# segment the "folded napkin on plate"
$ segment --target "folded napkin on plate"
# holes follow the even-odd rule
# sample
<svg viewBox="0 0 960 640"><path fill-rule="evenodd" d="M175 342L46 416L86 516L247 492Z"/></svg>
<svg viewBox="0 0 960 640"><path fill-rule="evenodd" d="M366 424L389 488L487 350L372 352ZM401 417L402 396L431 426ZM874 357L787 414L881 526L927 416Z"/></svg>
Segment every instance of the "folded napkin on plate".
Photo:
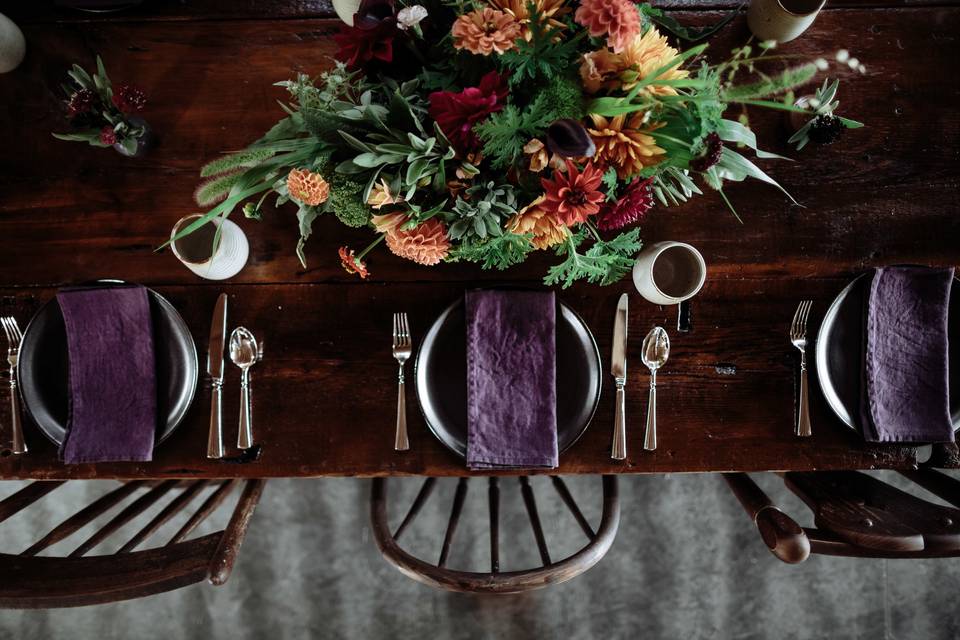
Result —
<svg viewBox="0 0 960 640"><path fill-rule="evenodd" d="M511 467L556 467L558 463L556 409L556 304L553 292L533 292L477 291L466 293L467 351L467 466L472 469Z"/></svg>
<svg viewBox="0 0 960 640"><path fill-rule="evenodd" d="M113 287L64 290L58 293L57 298L66 326L69 367L69 417L66 436L60 448L61 459L67 463L151 460L157 421L157 398L153 331L147 290L141 286Z"/></svg>
<svg viewBox="0 0 960 640"><path fill-rule="evenodd" d="M865 439L872 442L953 442L954 436L949 407L948 315L953 268L894 267L877 269L870 284L867 303L863 385L860 413Z"/></svg>

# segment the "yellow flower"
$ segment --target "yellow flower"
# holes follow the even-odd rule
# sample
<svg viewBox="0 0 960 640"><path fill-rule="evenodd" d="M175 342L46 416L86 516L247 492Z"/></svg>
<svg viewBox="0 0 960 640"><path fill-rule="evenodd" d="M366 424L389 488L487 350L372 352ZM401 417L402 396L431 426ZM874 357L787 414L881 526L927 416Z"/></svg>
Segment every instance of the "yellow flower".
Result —
<svg viewBox="0 0 960 640"><path fill-rule="evenodd" d="M403 198L398 194L392 194L389 187L383 178L379 183L375 184L368 198L367 203L373 208L379 210L384 206L403 202Z"/></svg>
<svg viewBox="0 0 960 640"><path fill-rule="evenodd" d="M658 123L644 124L644 113L636 112L629 117L621 115L608 119L596 114L589 114L595 128L587 128L597 147L595 158L599 163L616 168L617 176L622 180L639 173L644 167L658 164L663 158L665 150L659 147L650 132L663 125Z"/></svg>
<svg viewBox="0 0 960 640"><path fill-rule="evenodd" d="M558 19L572 10L566 5L566 0L532 0L538 14L546 27L559 30L565 28L565 23ZM529 27L530 15L528 8L531 0L489 0L490 5L514 17L521 26L523 38L529 42L532 37Z"/></svg>
<svg viewBox="0 0 960 640"><path fill-rule="evenodd" d="M624 66L634 72L637 76L624 80L623 89L628 90L634 86L637 80L647 77L658 69L667 65L678 56L679 52L668 44L667 38L659 33L656 28L651 27L647 32L634 38L625 48L621 54ZM689 75L688 71L680 69L678 64L657 77L658 80L673 80L685 78ZM647 85L644 89L652 93L663 95L675 95L676 91L672 86L659 85L654 82Z"/></svg>
<svg viewBox="0 0 960 640"><path fill-rule="evenodd" d="M545 196L541 195L536 199L517 213L508 221L507 226L508 231L521 235L530 233L534 234L531 242L536 249L545 249L565 241L569 234L568 228L554 216L550 215L539 206L545 201Z"/></svg>

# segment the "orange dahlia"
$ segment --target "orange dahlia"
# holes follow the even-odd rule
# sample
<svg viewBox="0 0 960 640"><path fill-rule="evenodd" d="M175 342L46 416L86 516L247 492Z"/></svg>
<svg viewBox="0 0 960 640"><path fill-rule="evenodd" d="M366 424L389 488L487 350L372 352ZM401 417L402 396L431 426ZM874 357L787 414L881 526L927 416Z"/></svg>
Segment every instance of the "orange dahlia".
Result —
<svg viewBox="0 0 960 640"><path fill-rule="evenodd" d="M601 90L615 90L620 88L622 83L619 76L625 67L623 57L606 49L595 51L584 54L579 70L583 86L588 93L595 93Z"/></svg>
<svg viewBox="0 0 960 640"><path fill-rule="evenodd" d="M665 150L659 147L650 132L663 125L657 124L644 124L644 113L637 112L627 118L624 114L609 119L596 114L589 114L595 128L588 129L597 147L596 159L605 165L614 167L620 180L638 174L646 166L658 164L664 158Z"/></svg>
<svg viewBox="0 0 960 640"><path fill-rule="evenodd" d="M545 190L544 201L539 205L560 222L567 226L584 222L589 216L597 213L606 196L599 189L602 181L603 171L589 162L581 173L572 161L566 160L567 169L566 173L555 171L553 180L542 178L541 183Z"/></svg>
<svg viewBox="0 0 960 640"><path fill-rule="evenodd" d="M304 169L292 169L287 177L286 184L290 197L300 204L311 206L316 206L326 201L329 196L330 187L321 175Z"/></svg>
<svg viewBox="0 0 960 640"><path fill-rule="evenodd" d="M466 49L474 54L487 55L494 53L501 54L516 47L515 41L521 36L521 27L519 22L511 15L502 11L488 7L483 9L470 12L460 16L454 23L451 30L455 48L460 49Z"/></svg>
<svg viewBox="0 0 960 640"><path fill-rule="evenodd" d="M621 52L633 38L640 34L641 24L639 11L634 3L630 0L582 0L574 16L577 23L585 27L591 36L596 37L606 36L608 46L616 53Z"/></svg>
<svg viewBox="0 0 960 640"><path fill-rule="evenodd" d="M391 252L398 256L411 260L421 265L430 266L437 264L449 254L450 244L445 224L436 218L431 218L413 229L404 231L395 228L392 232L388 232L386 236L387 245Z"/></svg>
<svg viewBox="0 0 960 640"><path fill-rule="evenodd" d="M659 33L656 28L651 27L647 32L634 38L627 44L622 53L622 57L625 67L635 70L637 79L645 78L660 68L667 66L679 55L679 51L668 44L667 38ZM685 78L689 75L688 71L680 69L678 64L667 71L657 76L656 80L675 80ZM659 85L654 81L647 85L644 90L661 95L675 95L676 91L672 86ZM636 80L624 82L623 89L628 90L636 84Z"/></svg>
<svg viewBox="0 0 960 640"><path fill-rule="evenodd" d="M566 25L559 18L569 13L570 9L566 4L566 0L488 0L493 7L514 17L521 26L522 37L528 41L533 37L529 28L530 18L529 3L533 3L534 7L542 22L549 28L559 30L564 29Z"/></svg>
<svg viewBox="0 0 960 640"><path fill-rule="evenodd" d="M545 200L545 196L541 195L527 206L522 209L508 221L507 228L510 232L518 234L532 234L531 244L537 249L545 249L556 245L565 241L569 234L569 230L555 217L550 215L541 206Z"/></svg>

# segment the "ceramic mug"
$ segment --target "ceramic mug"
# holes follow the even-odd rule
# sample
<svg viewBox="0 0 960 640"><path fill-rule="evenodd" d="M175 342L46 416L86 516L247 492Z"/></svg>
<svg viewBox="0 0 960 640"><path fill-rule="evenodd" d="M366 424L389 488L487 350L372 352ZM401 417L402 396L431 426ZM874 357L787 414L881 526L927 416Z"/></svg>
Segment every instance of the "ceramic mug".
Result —
<svg viewBox="0 0 960 640"><path fill-rule="evenodd" d="M174 226L171 235L171 249L175 256L191 271L202 278L210 280L224 280L237 274L246 264L249 254L249 243L241 228L230 220L216 217L187 236L173 241L178 232L202 216L198 213L181 218ZM217 238L217 229L221 232Z"/></svg>
<svg viewBox="0 0 960 640"><path fill-rule="evenodd" d="M781 43L790 41L801 35L814 21L827 0L751 0L747 15L748 25L753 34L761 40L774 40Z"/></svg>
<svg viewBox="0 0 960 640"><path fill-rule="evenodd" d="M706 278L706 264L701 254L692 246L683 242L665 241L653 244L644 249L638 257L633 268L633 281L638 291L646 300L659 305L668 305L677 304L694 296L701 290Z"/></svg>

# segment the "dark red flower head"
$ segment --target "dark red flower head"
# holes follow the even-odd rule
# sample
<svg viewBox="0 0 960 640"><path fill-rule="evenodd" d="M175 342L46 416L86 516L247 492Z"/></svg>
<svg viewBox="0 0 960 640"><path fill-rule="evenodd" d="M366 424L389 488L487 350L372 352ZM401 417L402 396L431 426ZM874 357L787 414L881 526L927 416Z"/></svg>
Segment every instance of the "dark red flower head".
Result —
<svg viewBox="0 0 960 640"><path fill-rule="evenodd" d="M597 215L596 222L598 229L605 231L620 229L638 222L654 205L653 195L651 191L651 185L653 177L641 181L639 178L634 179L620 199L615 202L608 202L603 205Z"/></svg>
<svg viewBox="0 0 960 640"><path fill-rule="evenodd" d="M123 113L132 113L142 111L146 104L146 96L142 90L134 86L127 84L120 84L116 89L113 94L112 100L115 106Z"/></svg>
<svg viewBox="0 0 960 640"><path fill-rule="evenodd" d="M398 31L393 0L363 0L357 12L354 16L353 26L341 24L339 33L332 37L339 47L335 57L351 68L360 67L374 60L378 60L388 63L393 61L393 43Z"/></svg>
<svg viewBox="0 0 960 640"><path fill-rule="evenodd" d="M101 143L105 145L112 145L116 143L117 139L116 134L112 126L106 125L101 130L99 138Z"/></svg>
<svg viewBox="0 0 960 640"><path fill-rule="evenodd" d="M465 155L479 149L481 145L480 141L473 131L474 125L483 120L492 113L502 110L505 104L508 88L504 78L494 70L483 76L478 87L469 87L458 93L446 91L432 92L429 97L430 105L429 113L459 153Z"/></svg>
<svg viewBox="0 0 960 640"><path fill-rule="evenodd" d="M67 102L67 113L68 117L73 118L82 114L88 113L94 108L96 100L96 95L88 89L81 89L71 94Z"/></svg>
<svg viewBox="0 0 960 640"><path fill-rule="evenodd" d="M721 158L723 147L723 143L718 133L712 132L704 138L702 152L690 161L690 168L699 172L704 172L719 162Z"/></svg>

